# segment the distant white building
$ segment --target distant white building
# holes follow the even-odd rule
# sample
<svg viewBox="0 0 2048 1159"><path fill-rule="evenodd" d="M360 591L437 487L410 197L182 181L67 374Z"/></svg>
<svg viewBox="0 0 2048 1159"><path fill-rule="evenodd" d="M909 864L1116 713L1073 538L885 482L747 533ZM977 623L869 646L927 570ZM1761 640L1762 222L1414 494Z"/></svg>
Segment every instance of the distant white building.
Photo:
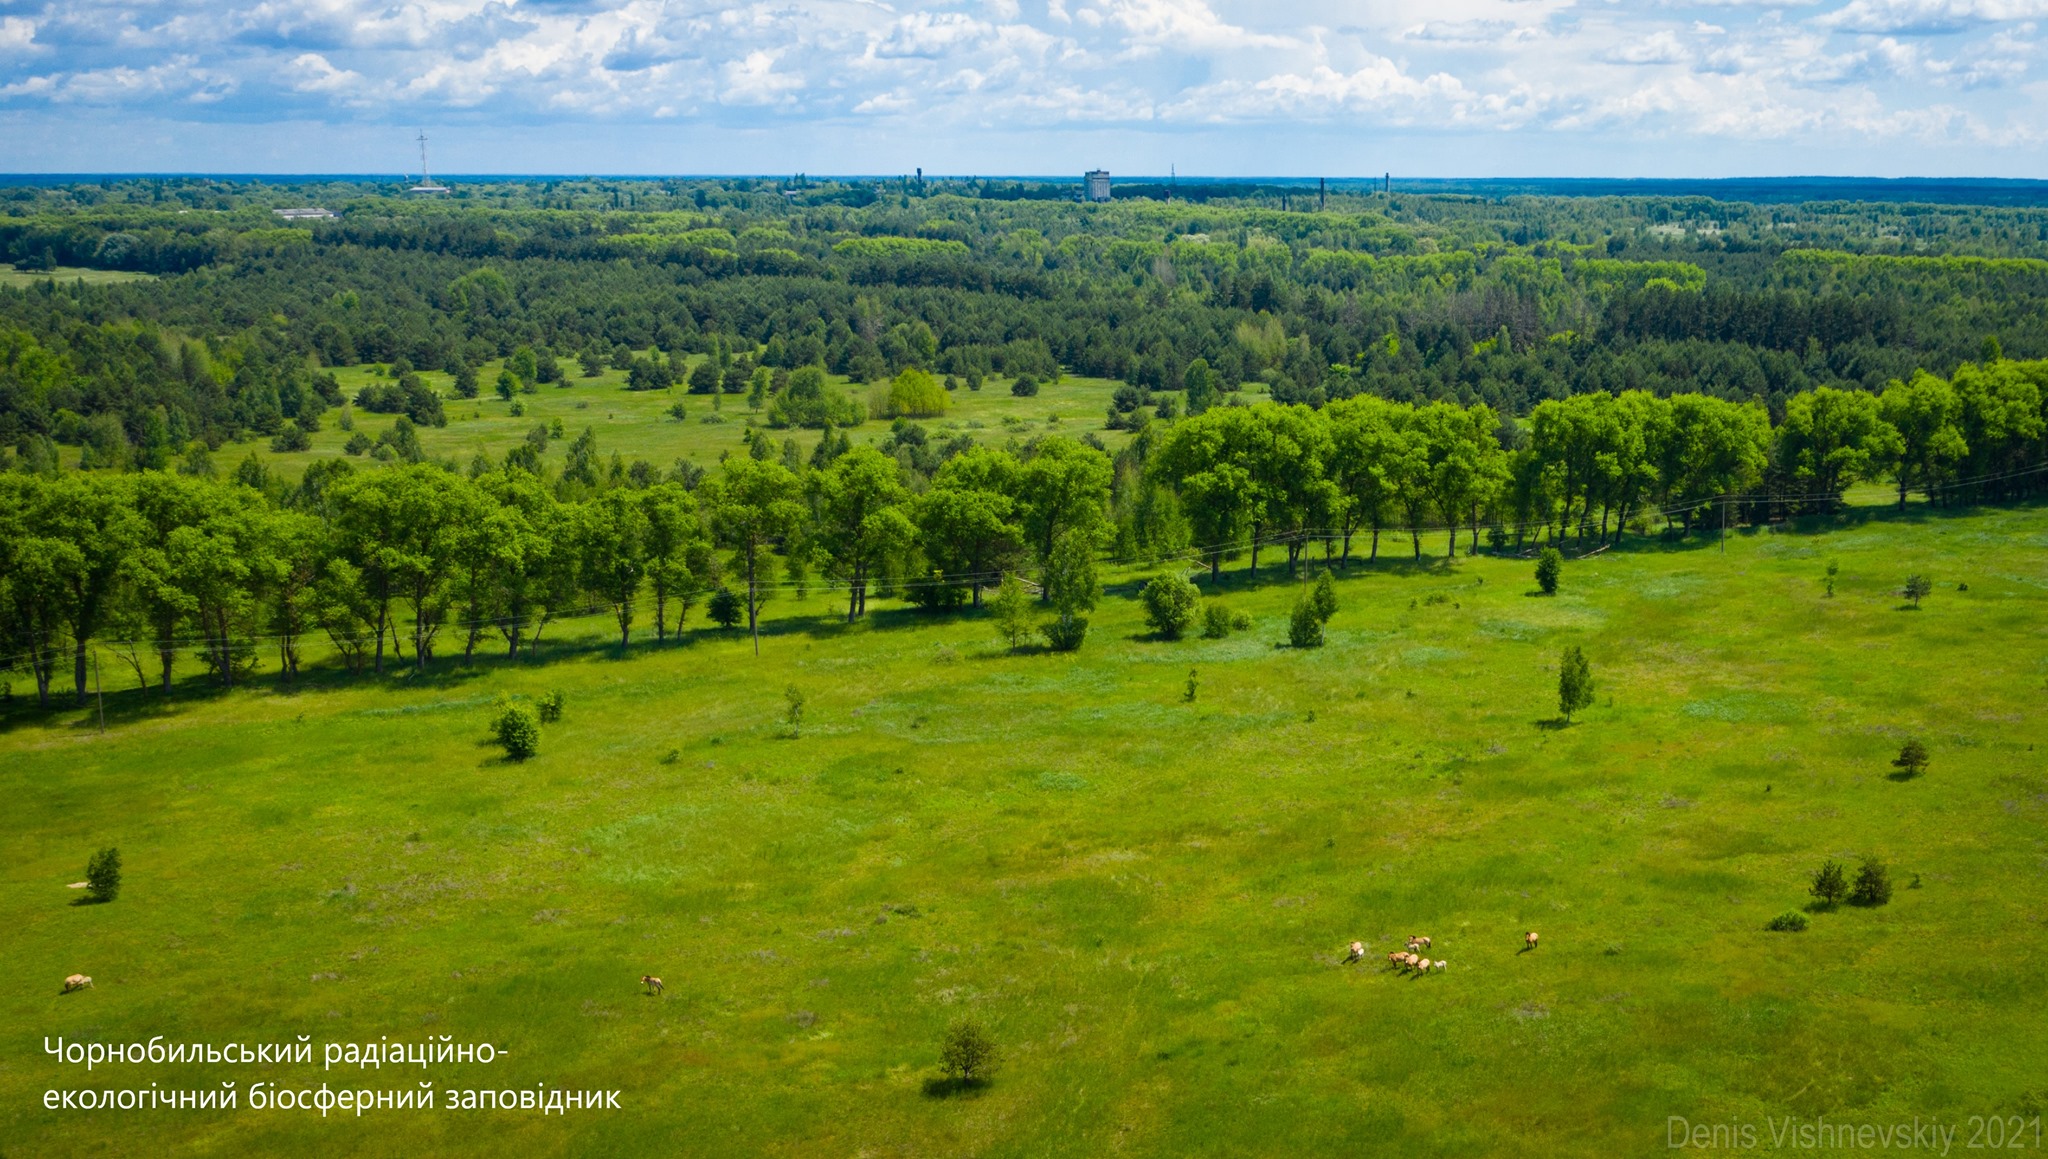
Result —
<svg viewBox="0 0 2048 1159"><path fill-rule="evenodd" d="M273 210L274 214L287 220L333 219L338 216L335 212L324 208L314 207L300 207L279 209Z"/></svg>
<svg viewBox="0 0 2048 1159"><path fill-rule="evenodd" d="M1085 199L1090 202L1108 202L1112 200L1109 171L1099 169L1088 171L1085 175Z"/></svg>

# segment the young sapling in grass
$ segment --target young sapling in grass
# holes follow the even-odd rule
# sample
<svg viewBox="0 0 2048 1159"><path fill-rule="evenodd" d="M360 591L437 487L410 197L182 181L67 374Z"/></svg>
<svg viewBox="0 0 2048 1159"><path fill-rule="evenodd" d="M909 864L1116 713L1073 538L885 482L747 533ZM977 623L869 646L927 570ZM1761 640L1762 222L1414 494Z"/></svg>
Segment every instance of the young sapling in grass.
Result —
<svg viewBox="0 0 2048 1159"><path fill-rule="evenodd" d="M1809 891L1821 908L1833 909L1848 895L1849 887L1844 871L1839 863L1829 859L1811 876Z"/></svg>
<svg viewBox="0 0 2048 1159"><path fill-rule="evenodd" d="M1894 774L1895 779L1910 779L1924 774L1930 764L1930 755L1926 746L1919 739L1915 738L1907 741L1902 747L1898 755L1891 763L1898 772Z"/></svg>

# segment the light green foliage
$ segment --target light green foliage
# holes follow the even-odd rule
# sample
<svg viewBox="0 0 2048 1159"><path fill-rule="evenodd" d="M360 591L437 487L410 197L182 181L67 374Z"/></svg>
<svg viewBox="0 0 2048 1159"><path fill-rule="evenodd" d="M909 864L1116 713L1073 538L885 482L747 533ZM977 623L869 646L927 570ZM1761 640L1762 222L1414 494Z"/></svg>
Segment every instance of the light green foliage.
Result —
<svg viewBox="0 0 2048 1159"><path fill-rule="evenodd" d="M1013 650L1021 647L1035 631L1033 601L1020 580L1014 573L1007 573L1004 577L997 594L991 602L991 612L999 634Z"/></svg>
<svg viewBox="0 0 2048 1159"><path fill-rule="evenodd" d="M1918 609L1923 599L1932 592L1932 580L1921 573L1908 576L1901 593L1910 603L1914 609Z"/></svg>
<svg viewBox="0 0 2048 1159"><path fill-rule="evenodd" d="M557 723L561 721L565 704L565 694L559 688L543 694L536 702L538 718L541 723Z"/></svg>
<svg viewBox="0 0 2048 1159"><path fill-rule="evenodd" d="M785 710L784 719L789 728L791 737L795 737L800 734L807 698L803 690L793 683L785 687L784 692Z"/></svg>
<svg viewBox="0 0 2048 1159"><path fill-rule="evenodd" d="M1206 639L1222 639L1227 637L1235 625L1231 610L1217 601L1211 600L1205 603L1202 610L1202 636Z"/></svg>
<svg viewBox="0 0 2048 1159"><path fill-rule="evenodd" d="M1178 640L1195 625L1200 609L1200 594L1193 584L1178 574L1162 574L1149 581L1140 594L1146 610L1146 622L1162 639Z"/></svg>
<svg viewBox="0 0 2048 1159"><path fill-rule="evenodd" d="M1308 600L1313 613L1318 621L1326 624L1338 611L1338 600L1334 581L1329 571L1322 571L1308 594Z"/></svg>
<svg viewBox="0 0 2048 1159"><path fill-rule="evenodd" d="M915 366L903 370L889 383L884 396L887 416L893 417L932 418L942 416L950 406L950 397L939 382L929 373Z"/></svg>

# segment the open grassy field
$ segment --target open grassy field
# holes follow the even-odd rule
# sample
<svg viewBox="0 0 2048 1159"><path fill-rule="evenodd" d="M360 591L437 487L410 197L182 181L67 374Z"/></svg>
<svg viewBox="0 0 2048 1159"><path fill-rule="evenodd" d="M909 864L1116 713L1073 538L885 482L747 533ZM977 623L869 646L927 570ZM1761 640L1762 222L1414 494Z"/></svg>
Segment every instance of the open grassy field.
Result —
<svg viewBox="0 0 2048 1159"><path fill-rule="evenodd" d="M570 360L567 379L514 397L523 414L514 417L511 404L491 390L503 363L495 360L478 370L483 396L469 401L454 397L452 376L442 371L422 372L422 379L446 398L447 427L419 429L422 448L429 456L466 462L479 451L499 460L537 425L560 421L565 436L547 452L558 465L568 441L587 428L595 432L601 454L645 459L664 470L680 458L711 469L726 452L744 453L747 432L767 419L748 408L745 394L717 396L689 394L685 388L636 392L625 389L626 372L614 369L592 378L581 377ZM977 392L962 386L951 393L948 414L920 421L934 439L943 441L964 434L992 444L1051 432L1076 437L1093 430L1112 451L1130 436L1102 428L1116 381L1070 376L1030 397L1012 397L1009 379L990 379ZM222 447L219 461L230 466L252 450L286 478L297 478L314 459L341 457L351 433L342 429L339 409L326 412L307 452L274 453L265 438ZM367 384L387 382L379 365L334 368L345 396L351 399ZM877 416L847 433L857 443L876 444L889 437L891 420ZM392 425L395 416L352 411L354 428L374 438ZM807 455L820 436L816 430L769 430L776 442L793 438ZM849 384L842 376L830 376L833 387L866 401L874 386ZM678 401L686 410L680 421L669 413ZM1251 384L1247 398L1262 397L1263 386ZM691 367L704 359L701 355L686 360Z"/></svg>
<svg viewBox="0 0 2048 1159"><path fill-rule="evenodd" d="M59 266L52 270L22 271L10 263L0 263L0 286L23 287L53 280L65 283L81 281L87 284L102 284L154 280L154 275L135 272L77 267Z"/></svg>
<svg viewBox="0 0 2048 1159"><path fill-rule="evenodd" d="M1938 1119L1971 1138L1970 1116L2021 1115L2028 1150L2048 1092L2048 790L2041 705L2048 682L2048 508L1945 514L1863 507L1838 520L1681 546L1646 543L1567 564L1558 597L1533 596L1528 561L1461 557L1353 568L1322 650L1281 648L1293 585L1275 569L1227 572L1221 599L1253 614L1253 629L1224 640L1156 641L1144 632L1132 571L1119 572L1078 655L1003 654L985 617L884 610L849 629L829 592L775 603L758 660L743 638L695 628L681 645L612 648L603 618L551 631L538 663L444 661L431 673L156 699L121 690L94 712L35 713L17 698L0 719L0 786L8 806L0 894L0 1147L4 1155L1034 1155L1173 1154L1636 1155L1665 1150L1670 1115L1706 1124L1837 1123ZM45 1090L261 1083L301 1088L617 1088L620 1109L555 1117L527 1111L45 1111ZM125 1043L161 1035L174 1042L312 1043L312 1064L73 1067L43 1053L43 1037ZM1899 889L1888 907L1816 913L1806 933L1766 933L1823 859L1887 858ZM490 1063L323 1071L322 1044L447 1037L509 1051ZM992 1085L963 1093L933 1083L942 1028L965 1012L984 1020L1008 1057ZM568 705L531 762L509 765L484 742L494 703L556 689ZM1568 728L1556 725L1556 657L1573 643L1593 662L1597 703ZM71 906L88 854L119 845L127 884L114 904ZM1384 966L1408 933L1429 933L1447 971L1411 979ZM1895 781L1889 762L1909 736L1934 754L1925 777ZM596 414L637 401L575 388L539 400ZM781 720L789 685L809 697L798 737ZM1913 571L1935 581L1917 612L1896 594ZM436 434L456 440L517 425L486 418ZM93 975L96 989L58 996L71 971ZM643 973L667 979L665 997L641 996Z"/></svg>

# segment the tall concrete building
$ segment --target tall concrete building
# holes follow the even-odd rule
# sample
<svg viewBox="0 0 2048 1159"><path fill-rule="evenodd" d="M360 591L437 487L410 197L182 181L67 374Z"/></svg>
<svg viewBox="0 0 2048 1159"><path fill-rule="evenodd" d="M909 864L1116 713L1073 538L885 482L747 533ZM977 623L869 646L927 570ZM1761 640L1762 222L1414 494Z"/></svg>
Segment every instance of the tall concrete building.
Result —
<svg viewBox="0 0 2048 1159"><path fill-rule="evenodd" d="M1085 175L1085 200L1092 202L1107 202L1111 201L1110 175L1108 170L1089 170Z"/></svg>

